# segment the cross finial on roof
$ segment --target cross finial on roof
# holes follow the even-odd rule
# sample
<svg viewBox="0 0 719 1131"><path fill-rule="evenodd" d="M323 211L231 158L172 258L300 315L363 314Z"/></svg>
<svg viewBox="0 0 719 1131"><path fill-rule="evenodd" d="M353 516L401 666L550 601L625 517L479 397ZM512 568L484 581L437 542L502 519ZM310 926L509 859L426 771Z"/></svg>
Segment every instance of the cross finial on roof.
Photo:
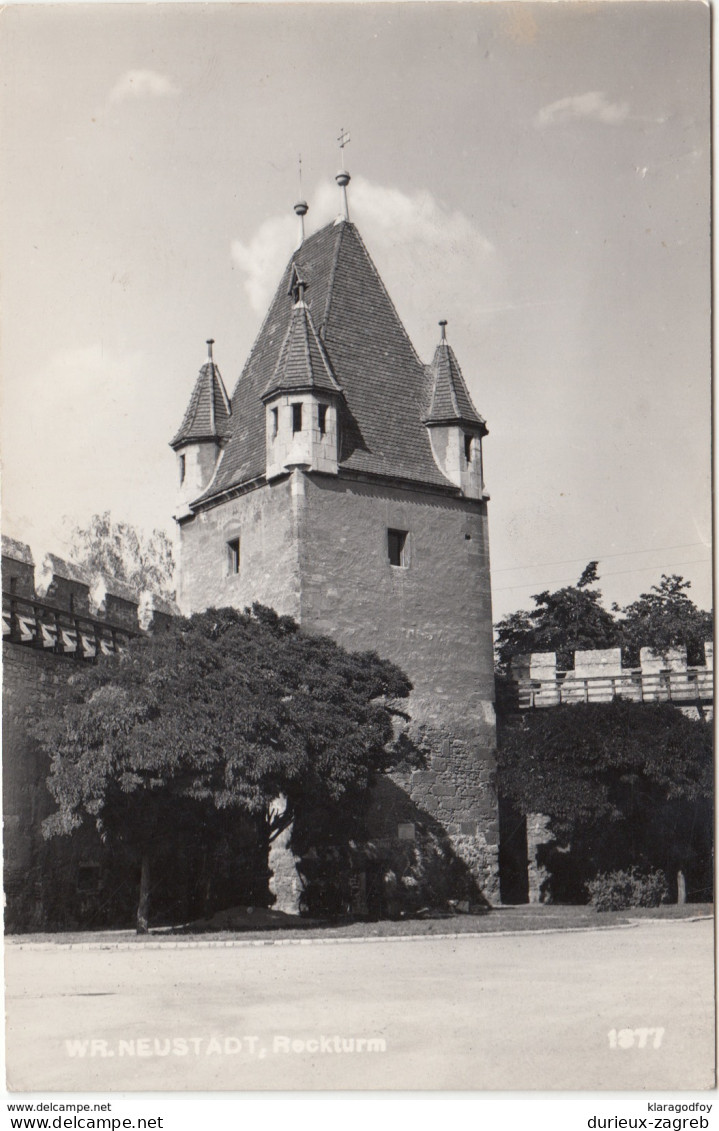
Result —
<svg viewBox="0 0 719 1131"><path fill-rule="evenodd" d="M444 319L439 321L439 325L441 328L441 340L444 341L446 340L446 331L447 321L448 320Z"/></svg>
<svg viewBox="0 0 719 1131"><path fill-rule="evenodd" d="M337 140L342 156L342 160L344 165L344 155L343 151L345 146L349 143L351 139L349 131L347 131L341 126L340 134Z"/></svg>
<svg viewBox="0 0 719 1131"><path fill-rule="evenodd" d="M213 361L213 351L214 339L207 339L206 343L208 347L208 361Z"/></svg>
<svg viewBox="0 0 719 1131"><path fill-rule="evenodd" d="M342 219L348 222L349 216L346 187L350 180L350 175L346 170L344 166L344 147L350 140L350 136L349 132L341 128L340 134L337 140L342 157L342 170L336 175L335 179L340 188L341 193L342 211L342 215L337 222L341 222Z"/></svg>

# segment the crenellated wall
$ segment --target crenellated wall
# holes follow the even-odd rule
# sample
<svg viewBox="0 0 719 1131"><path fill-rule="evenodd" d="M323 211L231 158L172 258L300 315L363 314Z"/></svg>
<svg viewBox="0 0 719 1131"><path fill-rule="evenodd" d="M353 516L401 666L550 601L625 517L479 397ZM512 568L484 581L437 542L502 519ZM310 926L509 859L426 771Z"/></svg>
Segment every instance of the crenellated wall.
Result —
<svg viewBox="0 0 719 1131"><path fill-rule="evenodd" d="M699 703L705 718L711 711L713 700L713 642L704 643L705 662L703 666L688 666L686 648L674 647L661 654L649 648L641 648L639 668L623 668L620 648L574 652L574 668L564 671L557 670L556 654L552 652L532 654L514 657L511 665L511 677L520 710L551 707L561 704L588 702L607 702L619 697L636 702L675 701L686 713L699 714Z"/></svg>

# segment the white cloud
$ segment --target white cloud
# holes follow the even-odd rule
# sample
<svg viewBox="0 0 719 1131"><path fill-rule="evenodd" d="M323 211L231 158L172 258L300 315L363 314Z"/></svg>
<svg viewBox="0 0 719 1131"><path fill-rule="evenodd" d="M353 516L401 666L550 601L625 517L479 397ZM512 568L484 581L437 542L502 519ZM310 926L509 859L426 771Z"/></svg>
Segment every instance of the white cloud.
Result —
<svg viewBox="0 0 719 1131"><path fill-rule="evenodd" d="M232 258L246 276L244 285L252 309L258 313L264 313L277 286L283 270L296 243L298 228L296 219L287 216L273 217L263 222L255 234L247 244L235 239L231 246Z"/></svg>
<svg viewBox="0 0 719 1131"><path fill-rule="evenodd" d="M423 189L409 195L398 189L377 185L359 176L353 178L348 190L351 216L358 227L390 295L420 353L427 356L437 335L436 322L442 315L453 320L474 320L488 270L496 270L493 246L467 214L448 208ZM234 261L246 275L245 287L252 309L264 314L286 263L296 245L297 221L290 215L267 219L247 244L235 239L231 247ZM338 190L330 184L323 184L311 199L310 210L305 222L308 233L322 226L338 214L340 202Z"/></svg>
<svg viewBox="0 0 719 1131"><path fill-rule="evenodd" d="M151 70L140 70L129 70L119 78L110 92L109 99L111 103L117 103L125 100L149 97L155 98L174 97L181 92L174 82L167 76Z"/></svg>
<svg viewBox="0 0 719 1131"><path fill-rule="evenodd" d="M537 115L536 124L540 127L582 119L595 120L607 124L617 124L625 120L629 112L628 103L611 103L604 93L599 91L592 91L558 100L542 108Z"/></svg>

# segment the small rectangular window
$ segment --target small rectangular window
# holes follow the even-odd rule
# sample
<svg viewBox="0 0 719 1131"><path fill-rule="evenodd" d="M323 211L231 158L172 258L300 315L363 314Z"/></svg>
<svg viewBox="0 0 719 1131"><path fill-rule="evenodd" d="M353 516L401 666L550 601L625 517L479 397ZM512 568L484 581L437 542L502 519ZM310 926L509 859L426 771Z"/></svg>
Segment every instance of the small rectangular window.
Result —
<svg viewBox="0 0 719 1131"><path fill-rule="evenodd" d="M302 403L292 403L292 432L295 434L302 431Z"/></svg>
<svg viewBox="0 0 719 1131"><path fill-rule="evenodd" d="M327 414L328 406L324 404L320 404L318 407L318 426L320 435L324 436L326 433Z"/></svg>
<svg viewBox="0 0 719 1131"><path fill-rule="evenodd" d="M275 407L271 409L272 423L272 431L271 435L273 440L277 436L278 432L278 408Z"/></svg>
<svg viewBox="0 0 719 1131"><path fill-rule="evenodd" d="M407 544L407 532L394 529L388 529L387 534L388 557L391 565L401 567L408 565Z"/></svg>
<svg viewBox="0 0 719 1131"><path fill-rule="evenodd" d="M240 573L240 539L236 538L227 543L228 559L228 573L232 576Z"/></svg>
<svg viewBox="0 0 719 1131"><path fill-rule="evenodd" d="M473 437L468 434L464 434L464 448L465 458L467 465L471 464L472 458L472 449Z"/></svg>
<svg viewBox="0 0 719 1131"><path fill-rule="evenodd" d="M185 479L186 469L186 458L184 454L179 456L180 483L183 484Z"/></svg>

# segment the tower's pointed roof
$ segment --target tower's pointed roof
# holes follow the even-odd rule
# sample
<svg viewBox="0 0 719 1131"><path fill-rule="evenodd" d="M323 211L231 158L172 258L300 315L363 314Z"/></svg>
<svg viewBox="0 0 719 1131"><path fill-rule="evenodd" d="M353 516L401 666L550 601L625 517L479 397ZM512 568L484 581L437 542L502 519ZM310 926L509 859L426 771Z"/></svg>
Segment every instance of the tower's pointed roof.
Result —
<svg viewBox="0 0 719 1131"><path fill-rule="evenodd" d="M432 379L429 369L419 359L353 222L342 219L309 235L291 257L232 396L232 412L229 422L230 437L213 483L198 504L264 476L266 465L265 411L263 399L279 371L290 372L290 356L301 359L306 374L303 334L318 348L309 362L312 373L326 375L325 358L343 397L340 403L341 443L338 462L340 475L380 477L437 487L457 494L457 488L446 478L435 461L425 420L432 400ZM289 293L301 280L305 285L309 318L293 305Z"/></svg>
<svg viewBox="0 0 719 1131"><path fill-rule="evenodd" d="M425 423L445 424L452 423L467 425L487 431L484 419L479 415L474 407L454 352L446 338L445 331L446 322L442 322L442 337L436 349L430 372L433 380L431 407Z"/></svg>
<svg viewBox="0 0 719 1131"><path fill-rule="evenodd" d="M275 371L263 394L263 400L277 393L307 391L338 394L342 391L335 377L325 349L314 326L310 312L304 300L300 298L293 307L289 326L281 347ZM299 286L304 290L304 283Z"/></svg>
<svg viewBox="0 0 719 1131"><path fill-rule="evenodd" d="M230 431L231 405L218 368L213 359L212 352L212 342L209 341L209 357L201 368L187 409L181 425L170 446L176 449L185 444L206 440L217 440L228 436Z"/></svg>

